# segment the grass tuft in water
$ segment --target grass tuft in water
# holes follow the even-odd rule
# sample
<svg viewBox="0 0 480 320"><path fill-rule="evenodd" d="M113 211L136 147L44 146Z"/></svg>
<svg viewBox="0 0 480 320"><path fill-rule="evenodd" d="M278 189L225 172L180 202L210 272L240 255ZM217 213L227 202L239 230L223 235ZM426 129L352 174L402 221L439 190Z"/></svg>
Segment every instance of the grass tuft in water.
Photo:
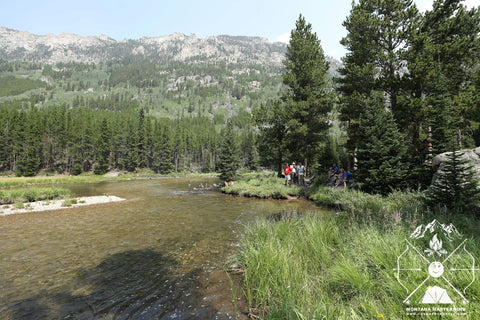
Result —
<svg viewBox="0 0 480 320"><path fill-rule="evenodd" d="M62 204L63 207L70 207L75 204L78 204L78 200L75 198L67 198L69 199L65 199Z"/></svg>
<svg viewBox="0 0 480 320"><path fill-rule="evenodd" d="M285 180L269 174L255 173L257 174L244 174L241 179L234 182L234 184L222 188L222 192L229 194L244 196L249 197L281 199L286 199L290 196L299 196L301 193L301 189L295 185L287 186L285 184Z"/></svg>

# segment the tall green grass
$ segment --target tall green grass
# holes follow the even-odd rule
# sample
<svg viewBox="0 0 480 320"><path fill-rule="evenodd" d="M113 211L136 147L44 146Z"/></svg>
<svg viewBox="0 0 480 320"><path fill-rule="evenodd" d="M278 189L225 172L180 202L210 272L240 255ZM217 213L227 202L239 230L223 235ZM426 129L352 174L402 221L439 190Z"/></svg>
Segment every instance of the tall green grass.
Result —
<svg viewBox="0 0 480 320"><path fill-rule="evenodd" d="M70 190L65 189L61 188L49 188L29 187L31 188L13 189L6 189L0 190L0 205L8 204L28 202L47 200L50 200L64 197L70 194Z"/></svg>
<svg viewBox="0 0 480 320"><path fill-rule="evenodd" d="M266 175L261 173L255 174L243 175L240 180L235 181L233 185L222 188L222 192L229 194L244 196L248 197L280 199L286 199L290 196L299 196L301 193L301 189L293 184L289 186L285 186L285 180L271 175L273 174Z"/></svg>
<svg viewBox="0 0 480 320"><path fill-rule="evenodd" d="M321 216L306 215L298 219L276 222L260 221L248 228L244 240L243 246L237 257L238 261L245 269L244 281L246 297L252 314L264 319L408 319L403 301L406 296L405 290L397 281L395 273L397 258L405 249L405 239L413 230L404 226L383 230L374 226L347 224L347 220L335 215ZM468 319L476 319L480 311L480 281L476 281L468 290L469 296L473 301L467 307ZM477 235L472 240L470 247L476 257L480 257L480 242ZM444 317L431 316L425 319L456 319L456 317Z"/></svg>
<svg viewBox="0 0 480 320"><path fill-rule="evenodd" d="M448 215L436 216L424 206L423 195L418 192L394 192L386 197L349 190L319 187L307 190L305 195L320 205L331 207L332 215L306 215L296 219L277 222L262 220L248 227L236 262L244 268L244 291L252 314L262 319L408 319L406 312L407 306L403 302L407 295L406 290L396 279L397 259L406 249L406 239L418 225L429 223L435 218L446 223L452 222L468 241L469 250L480 262L480 220L471 215L452 216ZM470 302L467 306L467 316L421 316L422 319L477 319L480 312L480 279L467 289ZM415 285L421 283L427 273L413 272L402 279ZM452 280L467 284L471 281L465 274L448 275ZM417 265L422 262L417 254L405 256L406 264Z"/></svg>
<svg viewBox="0 0 480 320"><path fill-rule="evenodd" d="M307 197L322 206L329 207L336 211L341 212L343 216L347 217L351 223L355 223L388 228L395 227L401 224L416 225L420 222L434 217L432 213L427 210L423 200L423 194L419 192L404 192L396 191L386 196L368 194L360 191L338 188L319 187L321 188L307 190Z"/></svg>

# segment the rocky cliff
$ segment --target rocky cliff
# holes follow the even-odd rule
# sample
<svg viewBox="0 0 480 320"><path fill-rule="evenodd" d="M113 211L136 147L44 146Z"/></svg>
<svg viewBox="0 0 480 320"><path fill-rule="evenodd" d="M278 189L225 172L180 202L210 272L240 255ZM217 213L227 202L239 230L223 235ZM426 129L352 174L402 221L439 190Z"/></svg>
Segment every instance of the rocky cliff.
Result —
<svg viewBox="0 0 480 320"><path fill-rule="evenodd" d="M280 66L286 50L286 45L281 43L271 43L262 38L254 37L212 36L202 39L198 38L193 34L188 36L181 33L177 33L170 35L150 38L144 37L137 40L131 40L117 41L104 35L84 37L73 34L59 34L35 35L28 32L15 30L0 26L0 58L7 60L13 60L48 63L69 62L98 63L121 59L131 56L155 57L177 61L193 61L198 60L223 61L235 63L239 62Z"/></svg>
<svg viewBox="0 0 480 320"><path fill-rule="evenodd" d="M23 61L53 64L61 62L103 63L133 57L143 56L153 60L187 62L192 63L204 61L251 64L256 64L277 67L282 67L282 62L285 57L287 45L279 42L271 43L266 39L258 37L234 36L223 35L198 38L194 35L186 35L182 33L175 33L171 35L130 40L117 41L105 35L84 37L78 35L65 33L57 34L36 35L25 31L19 31L0 26L0 58L9 61ZM340 66L340 62L330 57L326 58L330 62L332 74Z"/></svg>

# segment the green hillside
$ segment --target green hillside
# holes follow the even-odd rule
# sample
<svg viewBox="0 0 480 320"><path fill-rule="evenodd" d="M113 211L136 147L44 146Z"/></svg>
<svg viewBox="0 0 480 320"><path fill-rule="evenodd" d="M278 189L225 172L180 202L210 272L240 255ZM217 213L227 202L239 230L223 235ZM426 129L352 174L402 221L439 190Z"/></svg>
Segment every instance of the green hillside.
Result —
<svg viewBox="0 0 480 320"><path fill-rule="evenodd" d="M45 83L39 80L34 80L27 78L18 78L12 75L0 77L0 97L9 96L15 96L23 93L27 91L39 88L45 87Z"/></svg>
<svg viewBox="0 0 480 320"><path fill-rule="evenodd" d="M146 107L156 116L167 117L176 117L189 114L207 116L234 114L239 110L247 108L251 109L262 102L276 97L281 85L280 67L269 66L204 62L191 65L186 62L161 63L143 59L129 60L108 64L60 63L53 65L25 62L15 62L3 63L4 67L0 73L0 102L26 101L39 107L50 106L65 103L73 107L80 106L98 106L100 100L111 99L116 101L133 100ZM24 79L18 77L23 74Z"/></svg>

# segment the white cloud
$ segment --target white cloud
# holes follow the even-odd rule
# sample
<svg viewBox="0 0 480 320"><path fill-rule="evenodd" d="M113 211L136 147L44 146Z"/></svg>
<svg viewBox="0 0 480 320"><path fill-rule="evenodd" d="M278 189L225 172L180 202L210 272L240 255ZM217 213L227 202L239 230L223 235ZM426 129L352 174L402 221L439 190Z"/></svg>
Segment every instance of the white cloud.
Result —
<svg viewBox="0 0 480 320"><path fill-rule="evenodd" d="M285 33L278 36L277 35L276 42L288 43L287 44L290 42L290 31L289 33Z"/></svg>
<svg viewBox="0 0 480 320"><path fill-rule="evenodd" d="M462 3L465 5L469 8L475 7L479 7L480 5L480 0L466 0Z"/></svg>
<svg viewBox="0 0 480 320"><path fill-rule="evenodd" d="M334 49L335 50L330 50L327 52L327 56L328 55L332 57L336 57L335 58L339 59L339 57L337 57L338 53L338 51Z"/></svg>
<svg viewBox="0 0 480 320"><path fill-rule="evenodd" d="M431 10L433 6L433 0L416 0L415 2L419 11L424 12L428 10Z"/></svg>

